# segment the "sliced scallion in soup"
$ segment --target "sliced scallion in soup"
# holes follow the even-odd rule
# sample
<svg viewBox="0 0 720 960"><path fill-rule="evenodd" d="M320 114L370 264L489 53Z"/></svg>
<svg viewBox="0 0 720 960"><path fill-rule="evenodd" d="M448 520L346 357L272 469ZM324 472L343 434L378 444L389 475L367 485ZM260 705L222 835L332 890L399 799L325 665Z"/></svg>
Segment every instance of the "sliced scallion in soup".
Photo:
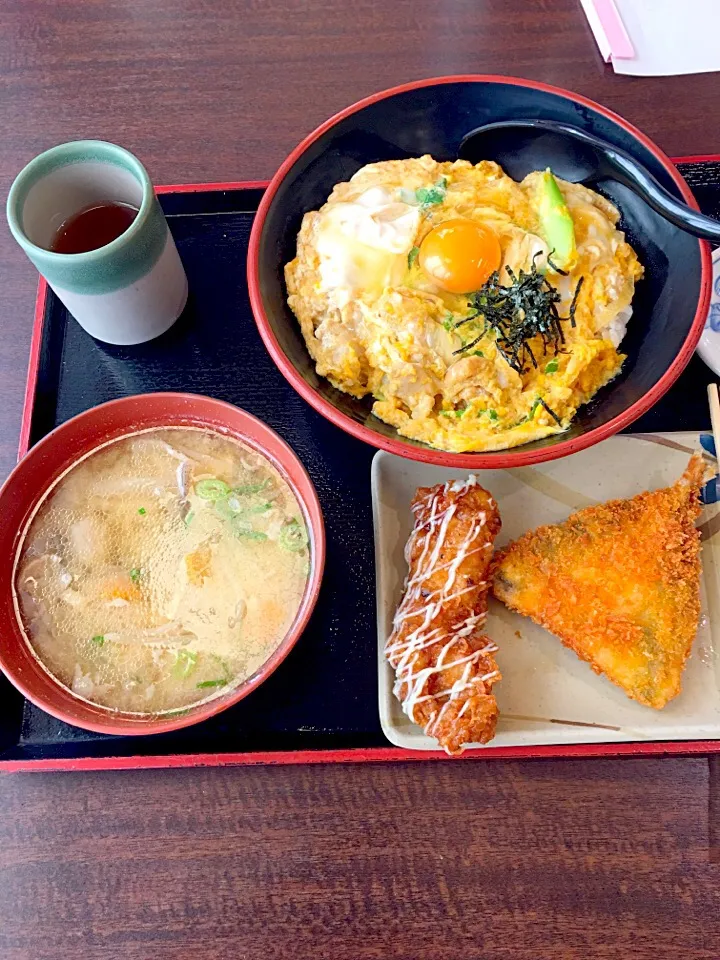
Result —
<svg viewBox="0 0 720 960"><path fill-rule="evenodd" d="M309 539L300 506L287 482L265 457L235 440L199 428L179 427L143 432L115 441L74 465L43 500L22 540L14 581L16 608L28 642L50 673L79 697L111 709L150 715L175 711L224 693L252 675L277 649L295 618L304 593L310 565Z"/></svg>

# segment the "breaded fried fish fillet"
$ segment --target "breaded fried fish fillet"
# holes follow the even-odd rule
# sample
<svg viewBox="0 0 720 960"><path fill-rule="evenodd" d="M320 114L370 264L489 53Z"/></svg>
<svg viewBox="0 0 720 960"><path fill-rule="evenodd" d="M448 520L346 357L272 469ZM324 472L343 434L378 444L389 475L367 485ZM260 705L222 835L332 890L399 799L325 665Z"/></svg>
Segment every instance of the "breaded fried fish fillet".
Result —
<svg viewBox="0 0 720 960"><path fill-rule="evenodd" d="M561 524L542 527L526 534L497 555L493 565L493 593L510 608L527 616L557 636L598 673L603 673L639 703L660 709L680 692L682 672L698 627L699 614L700 544L695 522L700 512L699 492L705 471L700 455L693 455L683 476L671 487L583 509Z"/></svg>
<svg viewBox="0 0 720 960"><path fill-rule="evenodd" d="M489 741L494 735L499 710L491 688L501 677L493 655L497 648L483 633L489 589L489 567L495 538L501 526L498 508L492 497L472 475L464 481L458 480L418 490L412 504L416 524L404 550L409 567L404 596L395 616L393 631L386 644L385 655L397 674L394 691L409 718L424 728L450 754L459 754L467 743Z"/></svg>

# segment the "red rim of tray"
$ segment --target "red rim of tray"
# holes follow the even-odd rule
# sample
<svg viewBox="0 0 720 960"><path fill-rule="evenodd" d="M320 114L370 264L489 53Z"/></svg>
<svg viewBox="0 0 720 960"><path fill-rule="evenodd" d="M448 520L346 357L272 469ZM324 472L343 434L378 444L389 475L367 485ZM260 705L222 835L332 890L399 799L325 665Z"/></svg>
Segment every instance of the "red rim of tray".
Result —
<svg viewBox="0 0 720 960"><path fill-rule="evenodd" d="M315 607L323 575L325 559L325 533L322 512L313 483L294 451L274 430L253 415L230 403L194 393L159 392L128 396L97 405L64 422L35 444L27 458L23 458L0 489L0 501L18 513L0 535L6 539L1 578L10 595L14 560L27 519L50 485L79 459L104 444L134 431L172 426L198 426L229 434L259 452L284 476L301 505L310 532L313 562L306 587L295 617L276 650L249 678L219 697L191 707L179 714L147 719L110 711L75 697L46 670L28 648L9 601L0 605L0 622L5 622L6 638L0 649L0 668L26 699L61 721L95 732L119 735L148 735L173 731L204 721L242 700L268 678L284 660L300 638Z"/></svg>
<svg viewBox="0 0 720 960"><path fill-rule="evenodd" d="M488 760L561 758L580 759L595 757L686 755L704 755L720 753L720 740L688 740L684 741L664 741L576 744L544 746L490 747L466 753L460 758L452 758L441 752L412 751L392 746L383 747L218 753L22 759L0 760L0 773L109 771L135 769L177 769L206 767L332 763L397 762ZM48 287L42 277L39 282L21 430L19 459L28 451L35 392L39 368L39 357ZM191 192L223 190L261 189L268 186L268 181L231 181L225 182L157 186L156 193ZM674 162L720 162L720 154L676 157Z"/></svg>
<svg viewBox="0 0 720 960"><path fill-rule="evenodd" d="M626 427L648 410L664 395L688 363L702 334L711 295L712 269L709 244L700 240L701 277L698 304L691 327L681 349L668 369L646 395L609 422L582 435L536 450L524 450L521 446L508 453L450 453L385 436L370 429L339 410L310 386L286 356L273 331L262 303L259 280L260 238L269 207L281 183L293 165L319 137L339 122L366 107L397 94L424 87L461 82L501 83L544 91L588 107L617 124L639 141L654 155L674 181L686 203L695 209L700 209L688 186L671 161L646 135L614 112L589 99L561 88L535 81L496 75L475 75L470 74L426 79L403 84L369 96L342 110L315 129L291 152L270 182L258 208L250 236L247 272L250 301L259 332L275 364L294 389L318 412L344 431L373 446L406 458L448 467L475 469L489 468L502 469L550 461L584 449L613 435Z"/></svg>

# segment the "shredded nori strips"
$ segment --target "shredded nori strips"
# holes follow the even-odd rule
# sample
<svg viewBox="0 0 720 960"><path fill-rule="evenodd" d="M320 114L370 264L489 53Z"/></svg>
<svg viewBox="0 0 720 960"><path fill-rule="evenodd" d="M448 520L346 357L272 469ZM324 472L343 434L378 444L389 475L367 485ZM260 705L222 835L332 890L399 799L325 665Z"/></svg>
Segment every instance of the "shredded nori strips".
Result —
<svg viewBox="0 0 720 960"><path fill-rule="evenodd" d="M573 297L569 310L569 314L568 318L570 321L573 328L576 326L575 315L579 294L584 280L584 276L581 276L578 281Z"/></svg>
<svg viewBox="0 0 720 960"><path fill-rule="evenodd" d="M495 271L479 291L473 294L468 304L472 312L454 325L455 329L479 317L485 322L481 334L453 352L457 354L466 352L482 340L490 329L494 330L497 349L511 367L521 374L529 369L528 362L537 369L538 363L529 342L537 337L541 338L544 356L549 351L556 357L565 341L561 323L568 320L575 328L575 312L583 277L579 278L567 319L559 316L557 304L562 299L560 294L538 270L534 258L530 273L521 269L517 276L509 266L505 268L512 282L507 286L501 285L499 272Z"/></svg>

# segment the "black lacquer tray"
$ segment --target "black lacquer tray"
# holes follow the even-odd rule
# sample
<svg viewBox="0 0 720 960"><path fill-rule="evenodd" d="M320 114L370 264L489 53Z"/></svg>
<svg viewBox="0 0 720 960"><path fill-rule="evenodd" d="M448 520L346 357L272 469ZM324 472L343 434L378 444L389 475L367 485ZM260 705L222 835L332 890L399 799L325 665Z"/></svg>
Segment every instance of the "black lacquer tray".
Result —
<svg viewBox="0 0 720 960"><path fill-rule="evenodd" d="M284 380L267 353L256 330L247 295L245 261L253 216L263 192L263 183L194 185L161 188L158 192L188 274L191 296L186 311L170 333L141 347L111 347L95 341L74 322L52 292L41 283L21 442L21 453L60 423L92 406L121 396L156 391L187 391L205 394L236 404L265 421L291 445L305 465L317 489L326 521L328 551L325 577L316 611L295 649L273 675L252 695L213 719L173 734L147 737L114 737L86 732L58 721L24 700L0 674L0 770L107 768L265 762L306 762L428 758L439 755L411 753L388 746L378 719L374 551L370 491L370 466L375 450L338 430L309 407ZM705 389L710 373L697 356L665 398L632 427L637 432L705 429L709 426ZM720 217L720 161L702 160L678 164L705 212ZM642 752L642 744L612 744L552 749L553 754ZM490 748L470 754L475 758L528 755L527 750ZM690 752L703 746L686 743L661 745L668 751ZM531 755L544 755L548 748L534 748Z"/></svg>

